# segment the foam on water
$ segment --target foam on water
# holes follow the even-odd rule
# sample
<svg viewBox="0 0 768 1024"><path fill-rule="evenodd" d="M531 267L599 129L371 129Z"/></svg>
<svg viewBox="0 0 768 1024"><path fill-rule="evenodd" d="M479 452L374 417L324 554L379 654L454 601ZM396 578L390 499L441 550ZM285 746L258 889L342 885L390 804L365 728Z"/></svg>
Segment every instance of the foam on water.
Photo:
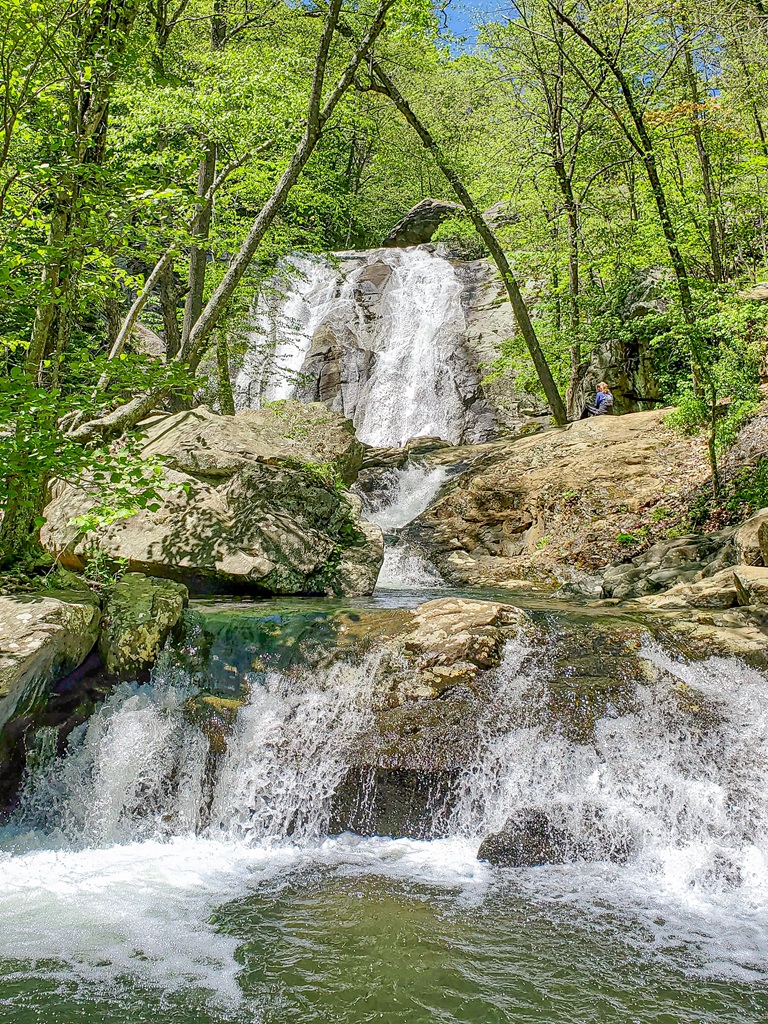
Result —
<svg viewBox="0 0 768 1024"><path fill-rule="evenodd" d="M0 960L35 962L43 973L79 978L96 985L132 974L167 991L191 987L211 990L220 1002L233 1004L239 999L235 940L208 924L215 908L266 885L282 885L312 864L342 875L380 875L398 885L428 885L454 894L455 904L480 906L488 893L508 891L597 920L616 917L625 922L626 940L679 965L682 947L689 971L764 982L768 974L768 687L765 675L729 658L688 665L652 645L643 653L648 672L638 679L633 712L601 718L592 743L577 744L526 714L547 670L540 651L520 641L510 642L482 728L481 746L474 766L461 780L449 838L428 841L327 835L330 797L343 776L354 737L370 724L374 659L252 681L250 702L242 709L223 758L213 766L203 735L188 713L191 691L178 676L158 677L153 685L121 687L72 738L67 754L35 769L13 828L0 835ZM475 860L479 841L522 807L538 806L579 840L600 833L601 859L530 870L497 871ZM679 713L680 684L711 708L707 724ZM611 850L627 850L627 863L611 863Z"/></svg>

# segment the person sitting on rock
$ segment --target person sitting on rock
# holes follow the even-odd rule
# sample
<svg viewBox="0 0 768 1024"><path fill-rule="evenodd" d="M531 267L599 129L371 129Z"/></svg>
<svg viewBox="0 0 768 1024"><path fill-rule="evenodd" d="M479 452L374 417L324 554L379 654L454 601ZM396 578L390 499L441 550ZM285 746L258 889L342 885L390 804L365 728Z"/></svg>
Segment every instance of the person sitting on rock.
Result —
<svg viewBox="0 0 768 1024"><path fill-rule="evenodd" d="M594 416L608 414L612 413L614 402L613 396L606 382L600 382L597 386L595 400L593 404L587 404L585 408L585 412L587 416Z"/></svg>

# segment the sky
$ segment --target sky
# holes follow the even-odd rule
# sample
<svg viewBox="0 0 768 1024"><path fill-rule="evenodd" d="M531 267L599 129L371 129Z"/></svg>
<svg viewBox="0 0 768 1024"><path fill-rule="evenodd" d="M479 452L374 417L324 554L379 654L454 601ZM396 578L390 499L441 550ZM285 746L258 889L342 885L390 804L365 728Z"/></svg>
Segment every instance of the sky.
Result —
<svg viewBox="0 0 768 1024"><path fill-rule="evenodd" d="M476 39L476 34L471 23L477 20L478 15L486 14L509 8L510 4L500 0L449 0L446 10L446 16L449 28L458 36L467 36L467 46L471 47Z"/></svg>

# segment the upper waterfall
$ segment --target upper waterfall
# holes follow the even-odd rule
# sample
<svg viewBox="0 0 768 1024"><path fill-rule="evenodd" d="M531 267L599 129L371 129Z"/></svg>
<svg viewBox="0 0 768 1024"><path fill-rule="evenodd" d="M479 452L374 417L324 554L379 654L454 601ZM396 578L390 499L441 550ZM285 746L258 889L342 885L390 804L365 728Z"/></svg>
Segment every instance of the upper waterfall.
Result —
<svg viewBox="0 0 768 1024"><path fill-rule="evenodd" d="M416 436L436 436L455 443L477 439L476 419L485 408L471 410L478 397L478 374L461 349L467 326L462 301L463 286L452 264L425 247L338 254L338 261L295 256L286 261L256 305L247 354L234 386L237 409L255 407L266 401L289 398L323 401L353 420L359 439L372 446L400 446Z"/></svg>

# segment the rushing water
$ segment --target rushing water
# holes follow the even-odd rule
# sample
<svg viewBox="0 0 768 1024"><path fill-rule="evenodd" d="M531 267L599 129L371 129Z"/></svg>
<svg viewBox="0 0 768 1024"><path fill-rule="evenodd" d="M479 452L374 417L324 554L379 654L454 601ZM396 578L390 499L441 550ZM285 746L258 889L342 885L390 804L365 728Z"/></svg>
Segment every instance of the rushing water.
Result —
<svg viewBox="0 0 768 1024"><path fill-rule="evenodd" d="M485 681L475 749L459 778L449 778L450 799L428 841L402 835L359 835L334 829L336 806L360 740L376 723L377 649L352 640L386 630L406 608L449 591L422 553L403 542L401 531L435 501L448 481L446 472L412 460L399 469L382 470L362 494L367 514L385 531L388 546L376 598L347 605L287 601L202 604L189 618L183 643L163 655L149 684L121 684L58 752L55 731L40 729L28 750L28 770L17 810L0 831L0 1020L23 1024L225 1024L363 1024L507 1024L743 1024L768 1020L768 676L730 658L693 663L647 638L642 647L604 643L601 623L550 602L530 602L535 626L507 644L502 665ZM345 273L326 262L295 258L283 270L283 286L262 297L237 393L240 407L292 396L313 343L326 329L342 340L343 354L373 353L370 371L340 399L366 442L393 446L420 434L462 440L468 421L450 365L463 317L453 268L424 250L384 251L359 258ZM562 835L566 863L532 868L494 868L476 857L481 840L530 807L544 813ZM389 271L372 318L363 286L374 261ZM584 630L600 664L579 647Z"/></svg>
<svg viewBox="0 0 768 1024"><path fill-rule="evenodd" d="M331 804L356 736L369 726L376 653L323 664L240 674L245 702L231 725L226 752L211 760L209 734L191 711L199 684L168 658L150 685L122 685L74 735L58 758L45 737L19 811L0 839L0 1019L19 1021L344 1021L605 1021L758 1022L768 1014L768 679L730 658L690 664L649 643L639 657L630 708L607 710L589 743L578 743L541 720L531 696L557 672L546 636L509 643L480 730L482 739L474 764L459 782L447 838L431 840L328 834ZM497 870L475 859L479 841L522 805L543 808L578 840L593 839L597 822L604 849L560 866ZM709 714L680 714L680 692L693 695ZM626 862L611 860L608 848L629 850ZM553 638L567 622L545 619Z"/></svg>
<svg viewBox="0 0 768 1024"><path fill-rule="evenodd" d="M363 494L365 517L381 526L385 539L384 561L377 582L377 590L397 590L417 588L432 589L445 585L439 573L428 561L424 554L400 536L400 531L431 505L448 479L450 473L443 467L431 467L409 460L403 468L381 470L377 477L377 486Z"/></svg>
<svg viewBox="0 0 768 1024"><path fill-rule="evenodd" d="M456 376L457 350L466 327L461 299L463 288L450 262L423 248L374 250L359 256L343 271L323 260L292 257L262 296L255 310L247 355L234 386L237 408L255 407L265 401L293 397L300 388L305 361L316 339L335 346L341 384L332 406L353 420L358 438L373 446L402 445L415 436L433 436L456 442L463 440L468 427L467 412ZM384 269L387 276L373 310L368 275L372 266Z"/></svg>

